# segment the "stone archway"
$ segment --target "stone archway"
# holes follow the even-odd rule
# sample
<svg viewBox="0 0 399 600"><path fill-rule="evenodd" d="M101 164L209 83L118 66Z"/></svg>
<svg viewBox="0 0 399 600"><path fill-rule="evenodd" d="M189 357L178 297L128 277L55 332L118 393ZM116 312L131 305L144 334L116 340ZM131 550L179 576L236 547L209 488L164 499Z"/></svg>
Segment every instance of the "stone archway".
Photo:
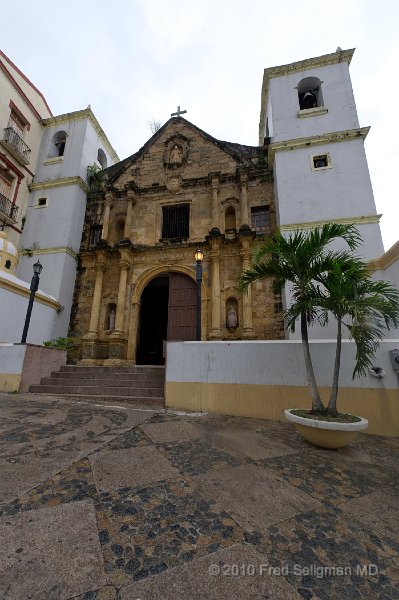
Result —
<svg viewBox="0 0 399 600"><path fill-rule="evenodd" d="M195 270L182 266L154 267L142 274L136 283L132 299L132 307L129 332L128 359L141 364L163 364L164 350L164 341L169 340L194 340L196 311L195 300L196 293ZM202 338L206 337L206 289L203 283L202 288L202 321L203 325Z"/></svg>

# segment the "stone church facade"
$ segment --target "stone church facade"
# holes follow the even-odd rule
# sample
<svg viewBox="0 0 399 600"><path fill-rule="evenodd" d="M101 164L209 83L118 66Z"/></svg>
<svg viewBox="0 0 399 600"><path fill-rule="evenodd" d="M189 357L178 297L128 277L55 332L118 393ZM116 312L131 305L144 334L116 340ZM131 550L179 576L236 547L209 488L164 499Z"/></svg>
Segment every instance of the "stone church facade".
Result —
<svg viewBox="0 0 399 600"><path fill-rule="evenodd" d="M79 343L78 358L86 363L101 364L135 363L140 364L163 364L165 340L194 340L196 316L196 281L194 253L198 247L204 252L201 309L201 340L283 339L281 298L273 293L270 282L257 282L247 294L240 294L237 284L238 277L249 265L253 249L260 235L271 234L276 226L272 171L268 167L266 146L252 147L216 140L179 115L170 119L137 153L105 170L101 183L89 193L80 254L80 266L76 285L70 332Z"/></svg>

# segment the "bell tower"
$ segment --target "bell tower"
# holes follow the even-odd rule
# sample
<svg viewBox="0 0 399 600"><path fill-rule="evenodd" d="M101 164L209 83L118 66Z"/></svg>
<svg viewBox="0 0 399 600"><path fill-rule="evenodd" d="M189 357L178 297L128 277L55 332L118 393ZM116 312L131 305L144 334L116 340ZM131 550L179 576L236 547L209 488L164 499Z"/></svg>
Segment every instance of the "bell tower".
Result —
<svg viewBox="0 0 399 600"><path fill-rule="evenodd" d="M259 131L259 144L268 146L269 165L273 167L277 218L278 225L283 232L317 226L327 222L352 223L358 228L365 243L359 251L368 261L384 254L379 222L381 214L377 216L364 146L364 142L370 127L360 127L348 68L355 51L338 48L334 53L286 65L265 69L264 73Z"/></svg>

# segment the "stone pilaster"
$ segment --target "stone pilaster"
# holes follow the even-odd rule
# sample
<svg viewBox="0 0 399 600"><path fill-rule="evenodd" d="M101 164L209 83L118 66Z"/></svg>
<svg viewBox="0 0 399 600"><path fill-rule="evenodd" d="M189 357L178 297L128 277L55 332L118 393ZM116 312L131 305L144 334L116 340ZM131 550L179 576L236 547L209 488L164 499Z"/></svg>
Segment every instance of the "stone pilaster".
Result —
<svg viewBox="0 0 399 600"><path fill-rule="evenodd" d="M241 197L240 201L241 207L241 221L240 225L249 225L248 202L248 176L246 172L240 172L240 183Z"/></svg>
<svg viewBox="0 0 399 600"><path fill-rule="evenodd" d="M102 238L103 240L107 241L109 231L110 215L112 200L112 196L111 192L107 192L105 195L105 205L103 217Z"/></svg>
<svg viewBox="0 0 399 600"><path fill-rule="evenodd" d="M253 329L252 306L252 294L251 285L249 285L246 292L243 295L243 320L242 335L243 339L253 339L256 337ZM241 238L241 247L240 254L242 261L242 270L244 271L249 269L252 255L250 245L250 231L248 236L242 231Z"/></svg>
<svg viewBox="0 0 399 600"><path fill-rule="evenodd" d="M211 301L211 328L209 336L209 339L221 339L221 301L220 278L220 262L221 258L220 247L221 235L211 240L211 251L210 256L212 267L212 278Z"/></svg>
<svg viewBox="0 0 399 600"><path fill-rule="evenodd" d="M131 190L127 190L127 208L125 224L124 231L124 238L130 240L131 232L132 220L133 208L136 202L134 192Z"/></svg>
<svg viewBox="0 0 399 600"><path fill-rule="evenodd" d="M139 320L140 306L140 302L132 302L130 313L130 322L127 353L127 358L132 364L136 364L137 340L138 324Z"/></svg>
<svg viewBox="0 0 399 600"><path fill-rule="evenodd" d="M212 195L213 199L212 210L212 228L220 229L220 218L219 195L220 186L219 179L219 174L210 175L212 188Z"/></svg>
<svg viewBox="0 0 399 600"><path fill-rule="evenodd" d="M94 338L96 338L98 334L98 326L100 310L102 290L103 280L103 276L106 269L105 264L97 262L95 266L96 274L95 286L93 295L91 312L89 328L88 335Z"/></svg>
<svg viewBox="0 0 399 600"><path fill-rule="evenodd" d="M95 266L96 276L90 316L89 330L87 334L82 337L82 364L91 364L95 362L97 351L96 351L98 335L98 326L101 302L103 281L103 277L106 267L104 262L98 262Z"/></svg>
<svg viewBox="0 0 399 600"><path fill-rule="evenodd" d="M130 268L130 264L126 258L122 258L119 263L120 269L120 273L118 294L116 314L115 325L115 332L123 333L124 329L124 315L126 298L127 284L127 278L128 272Z"/></svg>

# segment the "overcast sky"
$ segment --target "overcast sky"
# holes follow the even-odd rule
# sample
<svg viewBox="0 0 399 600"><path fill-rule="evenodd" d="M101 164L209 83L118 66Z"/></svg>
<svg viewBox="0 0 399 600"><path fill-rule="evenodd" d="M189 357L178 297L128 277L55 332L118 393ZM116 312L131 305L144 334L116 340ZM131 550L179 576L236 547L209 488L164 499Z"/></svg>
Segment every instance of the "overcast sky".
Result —
<svg viewBox="0 0 399 600"><path fill-rule="evenodd" d="M366 148L378 212L384 215L381 223L385 248L389 248L399 237L398 173L399 169L397 98L399 53L399 2L395 0L337 0L333 2L249 0L72 0L68 2L13 0L2 5L1 48L42 92L55 115L85 108L89 104L113 146L121 159L137 151L151 135L147 122L152 118L165 122L178 105L187 110L186 118L216 138L257 146L261 88L264 68L288 63L332 52L339 46L344 49L357 47L350 69L361 126L371 125Z"/></svg>

